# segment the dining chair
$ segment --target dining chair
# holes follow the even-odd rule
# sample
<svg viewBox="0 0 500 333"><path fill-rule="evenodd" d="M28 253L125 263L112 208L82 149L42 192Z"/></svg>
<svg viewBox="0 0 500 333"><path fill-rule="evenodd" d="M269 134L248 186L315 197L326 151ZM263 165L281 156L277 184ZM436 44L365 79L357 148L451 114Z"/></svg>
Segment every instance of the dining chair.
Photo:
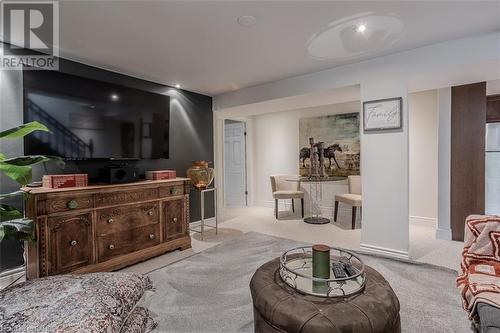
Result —
<svg viewBox="0 0 500 333"><path fill-rule="evenodd" d="M360 214L362 214L362 195L361 176L357 175L348 176L348 187L349 193L335 195L335 199L334 220L336 223L337 219L339 202L352 206L352 229L356 228L355 227L357 209L359 206Z"/></svg>
<svg viewBox="0 0 500 333"><path fill-rule="evenodd" d="M270 178L271 182L272 194L275 201L275 216L278 220L278 200L284 200L291 199L292 205L292 211L295 212L294 203L294 199L301 199L301 207L302 219L304 216L304 192L300 190L300 182L295 180L298 177L295 175L271 175Z"/></svg>

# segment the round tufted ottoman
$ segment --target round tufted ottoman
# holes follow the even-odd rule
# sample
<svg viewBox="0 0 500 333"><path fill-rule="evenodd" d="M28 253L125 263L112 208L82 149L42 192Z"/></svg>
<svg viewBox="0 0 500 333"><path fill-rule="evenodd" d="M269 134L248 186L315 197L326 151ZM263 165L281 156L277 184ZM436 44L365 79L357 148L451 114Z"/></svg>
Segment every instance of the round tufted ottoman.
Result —
<svg viewBox="0 0 500 333"><path fill-rule="evenodd" d="M256 271L251 280L250 287L254 308L255 333L277 332L298 333L338 333L342 332L357 333L386 333L401 332L399 311L400 307L398 299L388 282L375 270L365 265L366 281L365 289L361 293L345 298L324 298L301 294L283 282L279 275L279 257L263 265Z"/></svg>

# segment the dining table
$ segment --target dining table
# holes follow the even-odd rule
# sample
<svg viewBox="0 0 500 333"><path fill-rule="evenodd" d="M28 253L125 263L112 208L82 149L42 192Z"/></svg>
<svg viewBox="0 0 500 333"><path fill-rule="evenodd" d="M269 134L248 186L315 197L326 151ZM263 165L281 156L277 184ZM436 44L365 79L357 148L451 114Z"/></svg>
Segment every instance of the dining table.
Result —
<svg viewBox="0 0 500 333"><path fill-rule="evenodd" d="M330 223L330 219L322 215L321 206L322 199L323 195L323 185L329 182L344 181L348 177L338 176L327 176L329 177L313 176L309 177L305 176L296 177L287 179L287 181L297 182L302 183L307 183L309 188L309 193L310 197L309 204L309 212L308 216L305 216L303 220L305 223L312 224L325 224Z"/></svg>

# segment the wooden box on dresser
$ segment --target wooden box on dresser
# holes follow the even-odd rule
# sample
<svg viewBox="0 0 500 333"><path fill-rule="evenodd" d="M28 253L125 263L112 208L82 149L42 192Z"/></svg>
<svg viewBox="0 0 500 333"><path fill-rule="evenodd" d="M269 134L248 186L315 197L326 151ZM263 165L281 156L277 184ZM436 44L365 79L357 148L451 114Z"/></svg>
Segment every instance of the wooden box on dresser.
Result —
<svg viewBox="0 0 500 333"><path fill-rule="evenodd" d="M53 189L45 188L22 188L28 195L26 201L26 215L34 220L36 241L27 244L26 255L26 274L28 279L67 273L81 273L116 270L124 267L176 249L184 250L191 247L191 240L189 234L189 198L190 180L186 178L177 178L168 180L142 181L126 184L90 186L86 187Z"/></svg>

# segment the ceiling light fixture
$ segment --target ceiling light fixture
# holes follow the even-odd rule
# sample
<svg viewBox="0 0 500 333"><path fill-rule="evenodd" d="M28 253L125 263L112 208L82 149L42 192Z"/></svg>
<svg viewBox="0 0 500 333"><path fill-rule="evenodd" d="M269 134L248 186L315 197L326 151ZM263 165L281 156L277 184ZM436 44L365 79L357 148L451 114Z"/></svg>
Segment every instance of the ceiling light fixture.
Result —
<svg viewBox="0 0 500 333"><path fill-rule="evenodd" d="M119 100L119 96L117 94L113 93L112 95L111 93L111 97L110 95L112 101L117 101Z"/></svg>
<svg viewBox="0 0 500 333"><path fill-rule="evenodd" d="M181 87L181 85L179 84L175 84L175 88L180 89Z"/></svg>
<svg viewBox="0 0 500 333"><path fill-rule="evenodd" d="M366 25L362 24L361 24L356 27L356 31L360 33L364 32L366 29Z"/></svg>
<svg viewBox="0 0 500 333"><path fill-rule="evenodd" d="M253 16L248 15L244 15L237 18L237 21L239 25L246 27L251 27L255 25L256 23L256 18Z"/></svg>

